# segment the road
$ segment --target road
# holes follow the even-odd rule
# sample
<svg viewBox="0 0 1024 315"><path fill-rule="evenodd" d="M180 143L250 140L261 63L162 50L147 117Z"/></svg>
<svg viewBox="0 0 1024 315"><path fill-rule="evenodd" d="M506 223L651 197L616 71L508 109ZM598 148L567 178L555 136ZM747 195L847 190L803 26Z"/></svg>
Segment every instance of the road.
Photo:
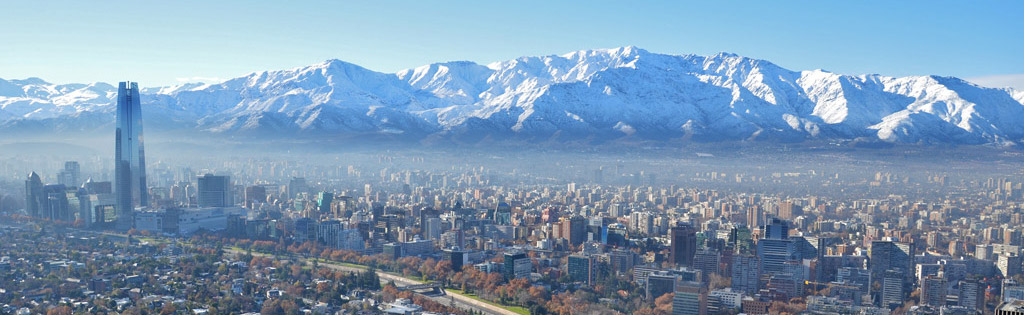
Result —
<svg viewBox="0 0 1024 315"><path fill-rule="evenodd" d="M492 315L517 315L519 314L508 310L488 303L482 302L464 295L448 291L446 296L424 296L445 305L449 305L454 301L456 307L463 309L469 309ZM399 276L381 271L376 272L382 283L393 282L397 285L404 286L422 284L423 282ZM367 269L325 262L319 262L318 266L349 272L359 272L364 271ZM240 255L246 254L246 252L233 249L225 248L225 252ZM252 255L257 256L277 257L273 255L253 252ZM311 260L304 258L297 258L307 264L312 264Z"/></svg>
<svg viewBox="0 0 1024 315"><path fill-rule="evenodd" d="M468 309L491 315L519 315L519 314L495 305L479 301L470 297L460 294L448 291L446 296L424 296L445 305L450 305L453 301L455 306L461 309ZM423 282L387 273L380 271L376 271L383 284L392 281L398 285L405 286L409 285L422 284ZM367 270L365 269L331 263L319 263L320 266L325 266L332 269L350 272L359 272ZM96 233L113 236L125 237L128 235L106 232L99 232L87 230L77 230L83 232ZM225 252L237 255L242 255L247 252L224 247ZM257 256L278 257L274 255L253 252L253 255ZM311 260L304 258L298 258L307 264L311 264Z"/></svg>

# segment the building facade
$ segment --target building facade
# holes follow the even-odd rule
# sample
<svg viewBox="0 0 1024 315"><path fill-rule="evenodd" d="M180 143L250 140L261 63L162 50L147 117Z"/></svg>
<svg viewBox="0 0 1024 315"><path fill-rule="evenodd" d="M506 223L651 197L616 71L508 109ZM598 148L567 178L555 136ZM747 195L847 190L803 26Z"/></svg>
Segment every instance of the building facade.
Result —
<svg viewBox="0 0 1024 315"><path fill-rule="evenodd" d="M115 184L116 206L118 214L116 229L124 231L131 229L134 222L134 210L136 206L147 206L149 201L146 180L144 145L140 93L136 82L120 82L117 99L115 145Z"/></svg>

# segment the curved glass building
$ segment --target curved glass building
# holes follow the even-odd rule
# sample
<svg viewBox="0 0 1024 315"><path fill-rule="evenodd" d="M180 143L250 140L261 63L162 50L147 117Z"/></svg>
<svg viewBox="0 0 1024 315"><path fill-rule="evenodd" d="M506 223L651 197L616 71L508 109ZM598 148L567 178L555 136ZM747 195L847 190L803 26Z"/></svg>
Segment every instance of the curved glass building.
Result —
<svg viewBox="0 0 1024 315"><path fill-rule="evenodd" d="M137 83L133 82L119 82L116 117L115 160L115 188L117 216L116 226L118 230L126 231L132 229L134 222L134 210L136 206L148 206L148 195L147 191L140 96Z"/></svg>

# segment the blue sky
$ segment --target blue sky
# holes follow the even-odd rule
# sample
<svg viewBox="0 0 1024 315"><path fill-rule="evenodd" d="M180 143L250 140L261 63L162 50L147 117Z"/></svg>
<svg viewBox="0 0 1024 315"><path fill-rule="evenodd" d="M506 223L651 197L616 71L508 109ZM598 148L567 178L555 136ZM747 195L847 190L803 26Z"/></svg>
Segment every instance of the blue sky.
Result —
<svg viewBox="0 0 1024 315"><path fill-rule="evenodd" d="M528 55L560 54L576 50L634 45L661 54L711 54L722 51L768 60L793 70L818 69L851 74L876 73L891 75L933 74L1006 80L1014 85L1024 81L1024 1L955 2L951 1L714 1L700 2L664 1L363 1L23 1L5 4L0 14L0 79L35 77L58 83L133 80L145 86L163 86L196 79L215 80L243 75L255 71L293 68L335 58L387 73L434 62L464 60L486 63Z"/></svg>

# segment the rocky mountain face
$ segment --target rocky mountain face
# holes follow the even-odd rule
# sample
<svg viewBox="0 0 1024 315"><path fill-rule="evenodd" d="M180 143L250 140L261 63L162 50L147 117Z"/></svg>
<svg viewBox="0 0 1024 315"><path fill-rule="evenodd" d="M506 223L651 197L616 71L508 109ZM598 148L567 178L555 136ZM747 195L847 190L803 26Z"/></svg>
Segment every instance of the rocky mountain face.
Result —
<svg viewBox="0 0 1024 315"><path fill-rule="evenodd" d="M984 88L954 77L922 76L843 75L820 70L791 71L766 61L723 53L712 56L656 54L632 46L613 49L579 51L557 56L526 57L484 65L464 61L433 64L394 73L379 73L337 59L297 69L253 73L216 84L196 84L144 89L142 97L147 131L179 130L224 136L362 138L468 142L493 141L553 142L654 141L686 140L703 141L778 141L783 142L864 140L897 143L931 143L1012 145L1024 140L1024 91ZM43 132L107 132L112 126L116 87L107 83L56 85L34 78L22 80L0 80L0 134L14 135Z"/></svg>

